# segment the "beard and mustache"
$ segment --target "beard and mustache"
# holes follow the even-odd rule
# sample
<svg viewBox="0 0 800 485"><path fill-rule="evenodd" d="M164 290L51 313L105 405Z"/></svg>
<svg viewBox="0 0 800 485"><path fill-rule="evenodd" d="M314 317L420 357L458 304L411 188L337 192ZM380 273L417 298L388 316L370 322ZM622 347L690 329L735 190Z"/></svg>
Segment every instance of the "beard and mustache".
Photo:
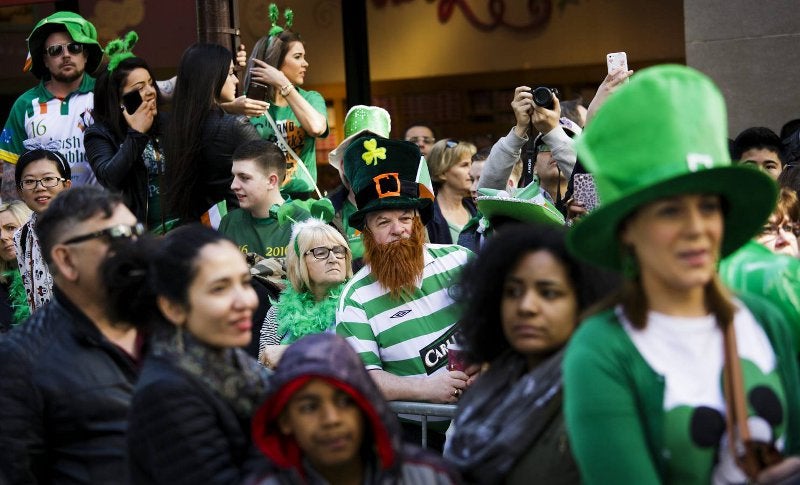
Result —
<svg viewBox="0 0 800 485"><path fill-rule="evenodd" d="M391 299L398 299L403 292L410 294L416 290L417 283L422 277L424 266L424 259L425 229L419 217L415 217L410 236L387 244L378 244L371 232L367 229L363 232L364 254L364 261L370 265L371 271L382 286L390 291Z"/></svg>

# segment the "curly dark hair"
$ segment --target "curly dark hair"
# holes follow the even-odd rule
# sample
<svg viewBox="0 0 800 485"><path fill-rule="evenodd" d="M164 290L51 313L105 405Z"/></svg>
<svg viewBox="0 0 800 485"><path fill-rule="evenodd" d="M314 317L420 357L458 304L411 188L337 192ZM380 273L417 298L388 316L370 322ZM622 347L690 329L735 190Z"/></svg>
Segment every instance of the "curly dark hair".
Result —
<svg viewBox="0 0 800 485"><path fill-rule="evenodd" d="M502 330L501 304L505 279L525 255L536 251L547 251L564 266L577 295L578 312L582 313L615 290L619 282L617 276L579 261L568 253L565 241L566 230L549 225L513 224L489 239L478 256L463 269L457 298L463 306L463 313L459 324L469 360L476 363L490 362L511 347Z"/></svg>

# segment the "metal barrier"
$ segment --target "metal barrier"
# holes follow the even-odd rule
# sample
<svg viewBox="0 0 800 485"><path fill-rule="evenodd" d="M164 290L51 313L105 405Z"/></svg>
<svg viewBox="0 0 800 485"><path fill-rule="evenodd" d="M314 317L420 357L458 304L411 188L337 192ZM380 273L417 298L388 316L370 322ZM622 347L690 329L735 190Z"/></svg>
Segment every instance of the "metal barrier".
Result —
<svg viewBox="0 0 800 485"><path fill-rule="evenodd" d="M404 414L419 415L421 418L421 430L422 440L421 444L423 448L427 448L427 434L428 416L454 418L457 406L450 404L436 404L420 402L400 401L390 401L389 404L391 410L397 414Z"/></svg>

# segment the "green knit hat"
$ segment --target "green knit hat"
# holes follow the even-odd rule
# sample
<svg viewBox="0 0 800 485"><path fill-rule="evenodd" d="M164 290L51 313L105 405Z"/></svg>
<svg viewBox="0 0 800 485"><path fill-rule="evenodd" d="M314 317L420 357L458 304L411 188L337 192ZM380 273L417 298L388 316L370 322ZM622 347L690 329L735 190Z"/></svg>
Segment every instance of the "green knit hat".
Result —
<svg viewBox="0 0 800 485"><path fill-rule="evenodd" d="M742 166L732 166L727 144L727 123L725 104L720 91L708 77L693 69L677 65L664 65L642 70L610 97L576 141L579 160L594 176L601 205L579 221L567 236L568 247L578 257L603 266L620 270L622 252L618 236L620 224L637 209L658 199L686 194L719 194L724 201L725 215L721 257L732 253L757 233L773 209L777 195L777 186L765 173Z"/></svg>
<svg viewBox="0 0 800 485"><path fill-rule="evenodd" d="M103 52L101 47L97 40L97 33L95 27L88 21L74 12L61 11L53 14L39 21L32 31L27 40L32 63L31 70L38 79L50 74L43 61L44 49L44 43L49 35L55 32L66 30L75 42L83 44L87 57L85 72L91 75L97 68L102 60Z"/></svg>
<svg viewBox="0 0 800 485"><path fill-rule="evenodd" d="M352 141L344 155L345 175L351 184L358 210L349 217L350 226L363 231L366 213L382 210L417 209L424 225L432 216L432 208L433 192L428 188L429 178L426 165L418 147L413 143L374 136L361 136Z"/></svg>

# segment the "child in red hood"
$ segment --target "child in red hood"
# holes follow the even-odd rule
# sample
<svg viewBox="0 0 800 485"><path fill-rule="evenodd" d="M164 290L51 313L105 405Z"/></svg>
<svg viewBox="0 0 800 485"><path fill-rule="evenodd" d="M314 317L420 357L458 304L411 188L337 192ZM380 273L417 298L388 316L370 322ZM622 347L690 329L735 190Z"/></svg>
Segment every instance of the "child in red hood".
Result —
<svg viewBox="0 0 800 485"><path fill-rule="evenodd" d="M445 465L441 458L419 448L402 443L399 423L365 369L359 357L343 339L331 334L315 334L303 338L288 348L271 378L270 392L264 404L257 410L252 422L254 443L268 459L261 470L247 482L252 485L309 483L314 484L420 484L447 484L460 483L458 476Z"/></svg>

